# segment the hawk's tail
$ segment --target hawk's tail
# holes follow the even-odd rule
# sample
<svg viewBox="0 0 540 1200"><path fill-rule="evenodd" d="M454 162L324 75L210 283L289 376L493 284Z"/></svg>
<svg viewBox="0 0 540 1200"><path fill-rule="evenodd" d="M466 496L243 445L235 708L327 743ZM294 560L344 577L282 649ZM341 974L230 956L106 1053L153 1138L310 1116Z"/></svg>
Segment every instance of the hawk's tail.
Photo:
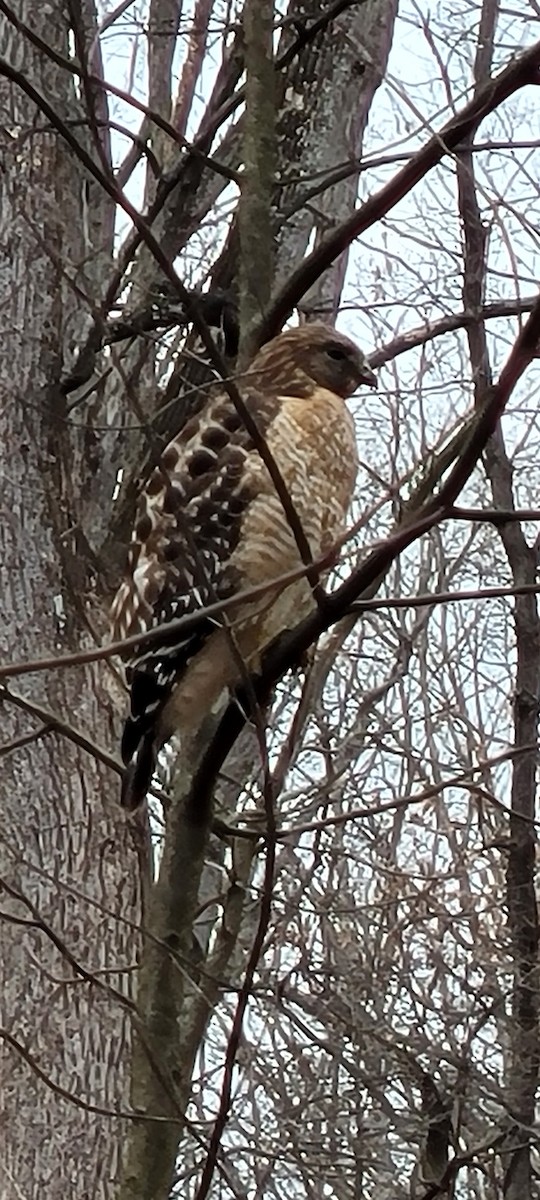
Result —
<svg viewBox="0 0 540 1200"><path fill-rule="evenodd" d="M159 739L159 715L170 689L170 673L158 669L156 674L143 659L143 666L138 663L128 670L130 689L131 711L125 723L121 744L121 755L126 767L121 790L121 805L132 812L142 803L150 786L156 763L157 754L162 743Z"/></svg>
<svg viewBox="0 0 540 1200"><path fill-rule="evenodd" d="M154 739L151 731L142 738L133 756L127 764L122 781L121 794L121 805L129 811L133 811L143 803L150 786L156 763L156 753Z"/></svg>

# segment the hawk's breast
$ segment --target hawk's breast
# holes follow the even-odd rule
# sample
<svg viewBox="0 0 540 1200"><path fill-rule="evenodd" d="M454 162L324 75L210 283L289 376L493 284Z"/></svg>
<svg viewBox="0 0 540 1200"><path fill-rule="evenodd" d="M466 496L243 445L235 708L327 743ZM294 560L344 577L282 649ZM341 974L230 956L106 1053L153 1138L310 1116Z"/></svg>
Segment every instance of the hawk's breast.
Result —
<svg viewBox="0 0 540 1200"><path fill-rule="evenodd" d="M284 481L310 547L313 558L317 559L329 549L343 530L356 479L358 460L353 419L340 398L319 388L311 398L282 397L279 409L267 432L267 443ZM229 564L238 579L238 591L273 579L300 566L302 560L284 508L265 465L257 451L252 449L246 461L246 481L254 496L244 515L238 544ZM269 608L269 597L235 612L235 625L255 611L267 610L261 638L266 645L279 633L299 623L313 605L311 587L304 578L282 589Z"/></svg>

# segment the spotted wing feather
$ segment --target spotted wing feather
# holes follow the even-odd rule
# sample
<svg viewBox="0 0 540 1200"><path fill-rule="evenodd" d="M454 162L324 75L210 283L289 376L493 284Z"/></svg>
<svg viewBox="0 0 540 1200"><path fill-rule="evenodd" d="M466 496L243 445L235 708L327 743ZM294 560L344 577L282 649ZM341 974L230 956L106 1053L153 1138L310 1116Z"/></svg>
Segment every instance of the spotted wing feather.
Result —
<svg viewBox="0 0 540 1200"><path fill-rule="evenodd" d="M232 402L221 394L170 443L142 495L128 558L128 573L113 605L112 617L115 637L122 638L164 625L163 637L156 642L142 642L125 667L131 695L130 712L125 725L121 749L126 765L141 752L148 760L147 736L151 735L157 715L190 660L197 654L215 624L204 618L184 633L169 630L170 622L192 614L229 595L235 590L234 572L227 568L239 539L243 515L251 499L250 487L243 478L245 460L253 445ZM246 403L253 408L257 398L246 396ZM262 426L265 414L257 412L258 423Z"/></svg>

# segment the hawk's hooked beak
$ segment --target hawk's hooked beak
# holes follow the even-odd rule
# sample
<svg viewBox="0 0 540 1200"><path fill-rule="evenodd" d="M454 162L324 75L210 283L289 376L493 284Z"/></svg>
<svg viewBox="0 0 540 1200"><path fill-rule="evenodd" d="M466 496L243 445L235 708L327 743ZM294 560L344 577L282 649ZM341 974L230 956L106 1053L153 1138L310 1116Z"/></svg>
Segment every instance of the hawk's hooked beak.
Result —
<svg viewBox="0 0 540 1200"><path fill-rule="evenodd" d="M373 388L377 387L377 377L366 361L358 375L358 385L368 386Z"/></svg>

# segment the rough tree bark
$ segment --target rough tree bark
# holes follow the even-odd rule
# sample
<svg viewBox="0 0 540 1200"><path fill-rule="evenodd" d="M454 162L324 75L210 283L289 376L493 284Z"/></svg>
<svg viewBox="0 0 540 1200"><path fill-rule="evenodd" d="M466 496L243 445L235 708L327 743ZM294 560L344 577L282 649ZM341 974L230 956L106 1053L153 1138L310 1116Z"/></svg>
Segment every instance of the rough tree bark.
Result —
<svg viewBox="0 0 540 1200"><path fill-rule="evenodd" d="M0 873L2 895L0 928L2 1059L2 1195L7 1198L110 1196L122 1141L122 1122L109 1114L129 1108L130 1021L127 1008L140 914L140 862L134 838L115 807L117 773L99 757L99 748L109 749L115 720L101 670L92 667L27 679L2 690L2 739ZM3 163L0 224L1 286L4 308L0 378L1 443L0 595L2 660L92 644L94 622L100 622L94 580L87 569L80 539L86 497L93 484L91 433L70 426L58 381L81 336L86 311L81 292L96 301L111 258L111 210L107 198L85 178L75 157L19 87L0 79ZM34 49L4 16L0 16L0 53L64 115L81 116L71 76ZM54 49L67 56L69 24L66 5L58 2L32 10L32 27ZM65 721L88 737L88 749L72 740Z"/></svg>

